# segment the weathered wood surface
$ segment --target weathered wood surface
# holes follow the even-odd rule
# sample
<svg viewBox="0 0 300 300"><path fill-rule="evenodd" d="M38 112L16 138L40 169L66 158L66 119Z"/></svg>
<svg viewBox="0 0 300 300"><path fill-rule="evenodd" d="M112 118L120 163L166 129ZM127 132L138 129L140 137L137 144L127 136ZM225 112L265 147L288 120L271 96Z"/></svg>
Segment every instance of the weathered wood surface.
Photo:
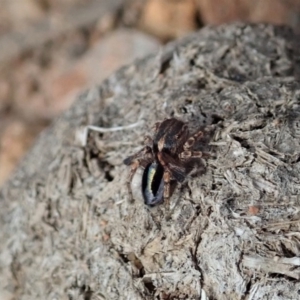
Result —
<svg viewBox="0 0 300 300"><path fill-rule="evenodd" d="M300 245L299 241L300 147L300 89L297 81L299 73L299 47L293 34L286 28L267 26L230 25L215 29L206 28L176 44L170 45L160 53L121 69L100 86L81 95L75 105L43 133L14 176L1 190L0 199L0 250L0 299L283 299L298 299L300 291ZM153 123L169 116L174 116L189 122L192 129L213 123L216 129L210 143L211 158L206 161L206 171L203 176L190 179L176 190L171 200L172 208L171 220L166 219L164 205L150 210L144 206L137 189L135 204L129 203L125 183L128 173L121 160L141 147L145 135ZM138 126L118 131L99 132L89 131L85 146L83 133L88 125L110 128L129 125L137 122ZM140 171L134 180L136 185L139 181Z"/></svg>

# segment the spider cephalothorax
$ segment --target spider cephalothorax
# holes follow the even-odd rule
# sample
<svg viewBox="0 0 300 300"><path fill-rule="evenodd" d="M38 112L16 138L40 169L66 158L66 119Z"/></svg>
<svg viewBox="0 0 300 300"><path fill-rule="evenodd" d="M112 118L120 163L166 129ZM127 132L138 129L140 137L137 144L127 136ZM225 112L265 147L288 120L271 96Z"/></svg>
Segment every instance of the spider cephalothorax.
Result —
<svg viewBox="0 0 300 300"><path fill-rule="evenodd" d="M131 166L130 174L127 181L127 186L132 199L131 182L133 177L138 167L144 167L144 172L142 182L142 193L144 198L145 204L153 206L164 201L169 205L169 200L171 192L170 186L172 182L178 182L182 183L186 177L192 170L195 164L195 160L202 158L202 151L194 151L194 147L195 141L203 138L203 132L199 131L191 135L186 123L180 120L174 118L170 118L154 125L155 130L153 138L146 136L146 143L145 147L135 154L125 159L124 163Z"/></svg>

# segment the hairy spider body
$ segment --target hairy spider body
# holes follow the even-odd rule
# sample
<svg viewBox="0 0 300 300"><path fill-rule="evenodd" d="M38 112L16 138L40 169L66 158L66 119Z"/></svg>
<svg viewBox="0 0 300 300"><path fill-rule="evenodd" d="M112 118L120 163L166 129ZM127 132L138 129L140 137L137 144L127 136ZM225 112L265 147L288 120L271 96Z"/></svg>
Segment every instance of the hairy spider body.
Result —
<svg viewBox="0 0 300 300"><path fill-rule="evenodd" d="M154 152L164 152L173 155L180 151L187 139L189 134L188 128L186 124L180 120L174 118L164 120L162 123L156 123L155 126L157 132L153 140L153 146Z"/></svg>
<svg viewBox="0 0 300 300"><path fill-rule="evenodd" d="M145 169L143 174L142 185L142 192L145 204L151 206L158 204L165 201L169 207L169 200L171 192L171 182L178 182L182 183L193 168L196 160L203 156L201 151L193 151L195 140L201 139L203 135L202 130L193 135L190 135L188 127L186 123L180 120L174 118L170 118L154 125L154 135L153 139L147 135L146 140L146 146L135 154L125 159L124 163L131 166L131 171L128 178L127 183L128 190L132 199L133 198L130 184L137 168L141 166Z"/></svg>

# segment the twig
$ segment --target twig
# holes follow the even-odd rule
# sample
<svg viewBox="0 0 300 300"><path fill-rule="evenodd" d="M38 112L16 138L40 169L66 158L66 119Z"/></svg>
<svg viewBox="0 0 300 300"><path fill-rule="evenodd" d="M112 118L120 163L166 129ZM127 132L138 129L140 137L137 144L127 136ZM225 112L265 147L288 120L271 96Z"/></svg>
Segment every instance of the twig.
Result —
<svg viewBox="0 0 300 300"><path fill-rule="evenodd" d="M87 141L88 131L91 130L102 133L113 132L131 129L139 126L143 124L143 121L138 121L138 122L128 125L123 126L119 126L107 128L103 127L99 127L91 125L90 125L78 130L76 133L76 139L80 144L82 146L86 146Z"/></svg>
<svg viewBox="0 0 300 300"><path fill-rule="evenodd" d="M290 259L286 258L274 259L261 257L259 256L250 256L246 255L243 257L242 264L243 266L249 269L255 269L265 273L271 273L282 274L293 278L298 279L300 278L300 273L298 269L293 270L292 266L298 266L299 264L299 258L295 257Z"/></svg>

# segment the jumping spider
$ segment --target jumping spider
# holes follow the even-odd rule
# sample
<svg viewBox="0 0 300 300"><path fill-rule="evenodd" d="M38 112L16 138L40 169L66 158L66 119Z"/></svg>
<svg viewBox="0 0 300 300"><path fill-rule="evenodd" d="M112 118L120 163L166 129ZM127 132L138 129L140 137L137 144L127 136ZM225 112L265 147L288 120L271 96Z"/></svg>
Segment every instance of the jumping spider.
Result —
<svg viewBox="0 0 300 300"><path fill-rule="evenodd" d="M127 182L127 186L131 199L133 199L131 187L131 182L136 171L140 166L144 168L142 183L142 192L145 204L150 206L154 206L164 201L166 202L167 207L169 207L169 200L171 192L171 182L177 182L182 183L195 166L195 163L200 160L204 153L200 151L194 151L195 142L203 138L203 132L199 131L192 135L189 132L188 125L184 122L174 118L170 118L158 123L154 124L154 138L146 136L145 145L140 151L124 160L124 164L132 167Z"/></svg>

